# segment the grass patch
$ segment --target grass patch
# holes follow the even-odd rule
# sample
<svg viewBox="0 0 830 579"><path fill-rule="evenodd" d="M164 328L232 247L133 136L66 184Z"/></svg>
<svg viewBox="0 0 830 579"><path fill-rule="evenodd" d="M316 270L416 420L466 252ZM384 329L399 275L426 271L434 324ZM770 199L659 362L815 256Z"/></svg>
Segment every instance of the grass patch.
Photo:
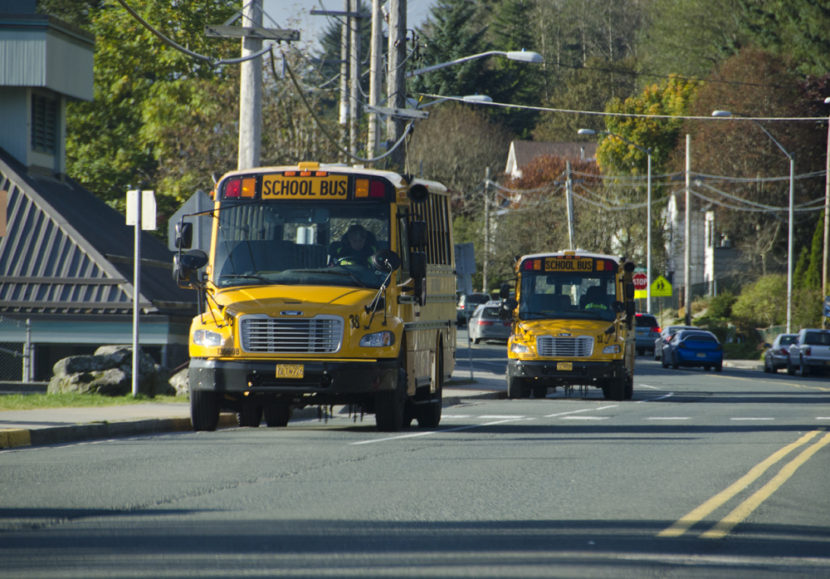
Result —
<svg viewBox="0 0 830 579"><path fill-rule="evenodd" d="M139 404L148 402L165 403L184 402L187 398L172 396L158 396L154 397L140 396L134 398L132 395L112 397L95 394L86 394L68 393L66 394L12 394L0 396L0 410L23 410L47 408L84 407L95 407L119 405Z"/></svg>

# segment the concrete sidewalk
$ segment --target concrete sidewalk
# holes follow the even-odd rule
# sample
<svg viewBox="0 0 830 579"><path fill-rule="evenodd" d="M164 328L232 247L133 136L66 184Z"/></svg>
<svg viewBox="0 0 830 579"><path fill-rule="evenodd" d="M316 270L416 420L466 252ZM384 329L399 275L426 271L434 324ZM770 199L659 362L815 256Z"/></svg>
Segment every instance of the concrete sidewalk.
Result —
<svg viewBox="0 0 830 579"><path fill-rule="evenodd" d="M0 449L66 443L86 440L125 437L143 434L191 430L189 402L155 403L147 403L91 407L51 408L10 411L0 411ZM452 380L445 386L443 396L445 407L457 405L467 398L499 398L505 395L504 377L493 374L477 373L471 383L468 371L465 377L455 373ZM314 419L318 414L316 406L295 411L293 419ZM223 413L220 417L219 428L235 427L237 423L235 414Z"/></svg>

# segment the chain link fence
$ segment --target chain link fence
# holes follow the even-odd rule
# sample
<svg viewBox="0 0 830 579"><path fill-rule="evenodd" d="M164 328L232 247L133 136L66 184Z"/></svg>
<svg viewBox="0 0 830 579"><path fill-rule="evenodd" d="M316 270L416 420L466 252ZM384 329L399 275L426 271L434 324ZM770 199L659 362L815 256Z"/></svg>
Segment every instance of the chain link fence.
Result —
<svg viewBox="0 0 830 579"><path fill-rule="evenodd" d="M24 372L28 362L26 353L24 355L25 343L0 343L0 381L9 382L20 382L24 381Z"/></svg>

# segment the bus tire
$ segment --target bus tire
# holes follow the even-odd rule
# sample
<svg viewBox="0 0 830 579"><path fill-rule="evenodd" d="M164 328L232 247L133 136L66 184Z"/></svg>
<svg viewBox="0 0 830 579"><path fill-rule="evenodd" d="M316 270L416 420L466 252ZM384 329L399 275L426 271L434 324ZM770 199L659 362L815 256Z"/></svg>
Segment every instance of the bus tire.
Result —
<svg viewBox="0 0 830 579"><path fill-rule="evenodd" d="M237 413L237 424L241 427L259 427L262 417L262 407L250 401L244 401L240 403Z"/></svg>
<svg viewBox="0 0 830 579"><path fill-rule="evenodd" d="M375 394L375 412L376 426L379 431L394 432L401 430L403 428L407 397L406 392L406 371L403 366L404 362L401 360L401 366L399 370L397 383L395 389L382 391Z"/></svg>
<svg viewBox="0 0 830 579"><path fill-rule="evenodd" d="M624 377L614 378L610 379L604 383L602 387L604 398L610 400L620 401L624 399L627 379Z"/></svg>
<svg viewBox="0 0 830 579"><path fill-rule="evenodd" d="M507 382L507 397L510 399L515 399L527 397L529 393L529 388L526 384L526 379L508 375Z"/></svg>
<svg viewBox="0 0 830 579"><path fill-rule="evenodd" d="M264 408L264 416L267 427L286 427L289 421L291 413L291 408L289 404L284 402L276 402Z"/></svg>
<svg viewBox="0 0 830 579"><path fill-rule="evenodd" d="M217 427L219 416L219 408L215 392L198 390L190 390L191 422L194 431L214 431Z"/></svg>
<svg viewBox="0 0 830 579"><path fill-rule="evenodd" d="M625 387L624 400L631 400L633 397L633 376L627 376L625 382Z"/></svg>
<svg viewBox="0 0 830 579"><path fill-rule="evenodd" d="M426 428L436 428L440 423L442 414L443 398L443 357L440 343L439 343L435 370L436 388L429 401L423 404L418 405L416 415L419 427Z"/></svg>

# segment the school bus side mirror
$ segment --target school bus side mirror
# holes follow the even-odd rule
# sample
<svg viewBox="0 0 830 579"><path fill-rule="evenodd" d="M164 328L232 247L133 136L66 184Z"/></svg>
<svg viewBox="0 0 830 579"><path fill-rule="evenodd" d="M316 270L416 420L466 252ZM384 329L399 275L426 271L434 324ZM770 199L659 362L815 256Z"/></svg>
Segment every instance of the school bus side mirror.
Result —
<svg viewBox="0 0 830 579"><path fill-rule="evenodd" d="M510 287L507 283L503 283L500 287L499 297L502 299L506 299L510 297Z"/></svg>
<svg viewBox="0 0 830 579"><path fill-rule="evenodd" d="M192 223L182 221L177 223L175 227L176 237L175 242L177 248L184 249L188 249L192 247L192 240L193 234Z"/></svg>
<svg viewBox="0 0 830 579"><path fill-rule="evenodd" d="M192 250L191 251L174 256L174 276L179 287L184 288L191 288L197 286L199 281L197 274L198 270L206 265L208 261L208 256L203 250Z"/></svg>
<svg viewBox="0 0 830 579"><path fill-rule="evenodd" d="M386 249L378 252L372 256L372 263L374 268L380 271L384 271L390 273L398 269L401 265L401 259L398 254L391 250Z"/></svg>
<svg viewBox="0 0 830 579"><path fill-rule="evenodd" d="M411 247L422 248L426 246L427 242L427 225L425 221L416 220L418 221L411 221L408 228L409 244Z"/></svg>
<svg viewBox="0 0 830 579"><path fill-rule="evenodd" d="M410 277L416 280L421 279L426 277L427 269L427 264L426 253L421 251L412 251L410 257Z"/></svg>

